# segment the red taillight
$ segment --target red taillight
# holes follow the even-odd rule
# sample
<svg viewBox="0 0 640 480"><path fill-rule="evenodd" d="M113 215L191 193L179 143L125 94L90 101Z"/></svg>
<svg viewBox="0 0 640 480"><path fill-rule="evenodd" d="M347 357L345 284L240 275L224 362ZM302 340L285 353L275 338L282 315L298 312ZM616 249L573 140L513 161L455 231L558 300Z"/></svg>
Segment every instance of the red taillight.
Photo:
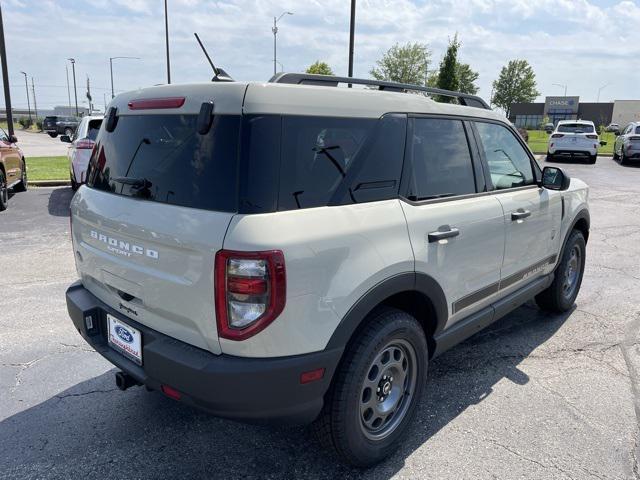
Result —
<svg viewBox="0 0 640 480"><path fill-rule="evenodd" d="M302 373L300 377L300 383L305 384L320 380L324 377L325 368L319 368L314 370Z"/></svg>
<svg viewBox="0 0 640 480"><path fill-rule="evenodd" d="M586 138L592 139L596 139L597 141L598 137L597 135L589 134L585 136L587 137Z"/></svg>
<svg viewBox="0 0 640 480"><path fill-rule="evenodd" d="M268 326L283 311L286 300L286 272L283 251L243 252L222 250L217 252L215 260L215 299L218 333L220 337L232 340L243 340L256 334Z"/></svg>
<svg viewBox="0 0 640 480"><path fill-rule="evenodd" d="M135 99L128 102L129 109L132 110L161 109L180 108L185 102L185 97L168 97L166 98L140 99Z"/></svg>
<svg viewBox="0 0 640 480"><path fill-rule="evenodd" d="M181 398L181 393L177 390L167 385L161 385L161 391L167 396L175 400L180 400Z"/></svg>
<svg viewBox="0 0 640 480"><path fill-rule="evenodd" d="M76 149L93 149L95 145L95 141L88 139L81 139L76 142Z"/></svg>
<svg viewBox="0 0 640 480"><path fill-rule="evenodd" d="M565 136L563 134L559 134L555 133L557 134L553 134L552 133L551 138L561 138Z"/></svg>

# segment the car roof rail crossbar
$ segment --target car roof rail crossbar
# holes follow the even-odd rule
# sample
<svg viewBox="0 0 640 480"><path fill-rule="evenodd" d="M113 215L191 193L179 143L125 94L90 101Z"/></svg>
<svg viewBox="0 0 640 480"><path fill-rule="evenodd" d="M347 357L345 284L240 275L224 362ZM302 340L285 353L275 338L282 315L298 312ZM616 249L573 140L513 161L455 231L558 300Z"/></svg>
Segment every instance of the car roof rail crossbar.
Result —
<svg viewBox="0 0 640 480"><path fill-rule="evenodd" d="M331 86L336 87L340 84L352 84L363 85L373 87L378 87L378 90L398 92L417 91L433 95L437 95L456 98L461 105L486 109L492 109L481 97L474 95L442 89L410 84L376 80L314 74L298 73L280 73L273 76L268 82L273 83L324 86Z"/></svg>

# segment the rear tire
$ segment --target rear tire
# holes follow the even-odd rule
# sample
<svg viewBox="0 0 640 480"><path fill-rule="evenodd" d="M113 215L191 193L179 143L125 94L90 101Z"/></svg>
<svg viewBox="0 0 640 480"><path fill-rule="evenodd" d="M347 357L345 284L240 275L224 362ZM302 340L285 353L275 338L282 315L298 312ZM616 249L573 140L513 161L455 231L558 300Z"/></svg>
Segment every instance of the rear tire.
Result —
<svg viewBox="0 0 640 480"><path fill-rule="evenodd" d="M536 302L541 309L556 313L562 313L568 311L573 306L580 289L584 271L586 247L586 243L583 234L578 230L573 230L570 235L563 250L560 262L555 271L555 277L551 285L545 290L535 297Z"/></svg>
<svg viewBox="0 0 640 480"><path fill-rule="evenodd" d="M368 467L380 462L395 451L411 424L425 385L428 362L428 348L424 332L417 320L405 312L396 309L384 308L370 314L370 321L348 348L334 378L332 386L327 394L323 410L313 425L321 444L331 447L345 462L358 467Z"/></svg>
<svg viewBox="0 0 640 480"><path fill-rule="evenodd" d="M595 164L597 160L597 154L589 157L588 162L590 164Z"/></svg>
<svg viewBox="0 0 640 480"><path fill-rule="evenodd" d="M28 187L27 173L26 168L26 163L24 159L22 161L22 170L21 181L14 187L14 191L17 192L23 192L27 191Z"/></svg>
<svg viewBox="0 0 640 480"><path fill-rule="evenodd" d="M619 162L621 166L622 165L628 164L628 159L625 155L624 152L622 152L619 158Z"/></svg>
<svg viewBox="0 0 640 480"><path fill-rule="evenodd" d="M49 132L48 131L48 135L52 138L56 138L58 134L57 133Z"/></svg>
<svg viewBox="0 0 640 480"><path fill-rule="evenodd" d="M8 201L8 194L7 181L4 172L0 169L0 211L3 211L7 209Z"/></svg>
<svg viewBox="0 0 640 480"><path fill-rule="evenodd" d="M79 188L79 186L75 181L73 175L74 174L70 174L71 187L74 192Z"/></svg>
<svg viewBox="0 0 640 480"><path fill-rule="evenodd" d="M546 162L553 162L554 160L554 155L547 152L546 158Z"/></svg>
<svg viewBox="0 0 640 480"><path fill-rule="evenodd" d="M620 158L619 157L615 149L615 145L614 147L613 154L613 160L616 161Z"/></svg>

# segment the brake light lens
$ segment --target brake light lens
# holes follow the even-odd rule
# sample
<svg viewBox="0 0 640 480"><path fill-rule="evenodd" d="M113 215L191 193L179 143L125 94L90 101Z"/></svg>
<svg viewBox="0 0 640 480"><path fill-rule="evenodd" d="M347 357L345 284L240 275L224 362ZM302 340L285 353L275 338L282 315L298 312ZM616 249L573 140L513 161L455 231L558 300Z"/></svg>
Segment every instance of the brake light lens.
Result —
<svg viewBox="0 0 640 480"><path fill-rule="evenodd" d="M95 141L88 139L81 139L76 142L76 149L93 149L95 145Z"/></svg>
<svg viewBox="0 0 640 480"><path fill-rule="evenodd" d="M218 333L221 338L240 341L259 333L277 318L283 310L286 302L286 275L284 254L280 251L245 252L222 250L216 253L215 264L215 298Z"/></svg>
<svg viewBox="0 0 640 480"><path fill-rule="evenodd" d="M565 136L563 134L559 134L555 133L557 134L553 134L552 133L551 138L561 138Z"/></svg>
<svg viewBox="0 0 640 480"><path fill-rule="evenodd" d="M597 141L598 137L598 136L593 134L589 134L585 136L590 139L596 139Z"/></svg>
<svg viewBox="0 0 640 480"><path fill-rule="evenodd" d="M128 106L130 110L164 109L177 108L182 107L185 102L185 97L168 97L166 98L138 99L135 99L128 102Z"/></svg>

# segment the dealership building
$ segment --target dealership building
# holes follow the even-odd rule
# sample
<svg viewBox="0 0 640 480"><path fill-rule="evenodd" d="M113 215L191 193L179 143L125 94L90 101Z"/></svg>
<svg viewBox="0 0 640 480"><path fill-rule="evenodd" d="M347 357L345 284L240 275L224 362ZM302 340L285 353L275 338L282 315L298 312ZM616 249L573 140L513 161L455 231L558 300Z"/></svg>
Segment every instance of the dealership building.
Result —
<svg viewBox="0 0 640 480"><path fill-rule="evenodd" d="M601 103L587 102L581 103L578 96L553 96L545 98L545 103L512 103L509 119L518 127L527 128L538 128L543 122L546 116L554 125L560 120L571 120L580 119L593 121L597 126L612 123L617 123L622 127L632 121L640 121L640 100L616 100L612 102Z"/></svg>

